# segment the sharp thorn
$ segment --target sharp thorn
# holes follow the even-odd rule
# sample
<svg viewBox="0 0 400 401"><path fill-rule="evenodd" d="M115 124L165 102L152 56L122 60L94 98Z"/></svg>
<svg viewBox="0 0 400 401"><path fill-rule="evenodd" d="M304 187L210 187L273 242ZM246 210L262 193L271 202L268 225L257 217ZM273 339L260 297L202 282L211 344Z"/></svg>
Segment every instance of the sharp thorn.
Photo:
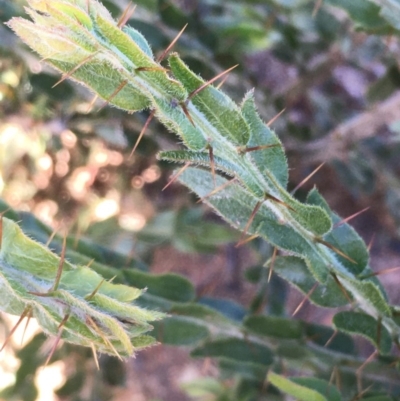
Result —
<svg viewBox="0 0 400 401"><path fill-rule="evenodd" d="M290 210L294 212L296 212L296 210L289 205L283 201L279 199L272 195L265 193L265 195L264 195L266 200L270 200L282 205Z"/></svg>
<svg viewBox="0 0 400 401"><path fill-rule="evenodd" d="M135 72L144 72L153 71L168 72L169 70L160 66L149 66L145 67L145 66L143 67L139 67L135 68Z"/></svg>
<svg viewBox="0 0 400 401"><path fill-rule="evenodd" d="M228 77L229 76L225 76L222 80L216 87L216 89L220 90L222 86L223 86L226 81Z"/></svg>
<svg viewBox="0 0 400 401"><path fill-rule="evenodd" d="M343 294L350 304L353 302L353 301L348 293L341 283L336 275L337 274L335 274L331 272L331 276L332 276L335 282L339 287L339 288Z"/></svg>
<svg viewBox="0 0 400 401"><path fill-rule="evenodd" d="M89 316L86 317L89 323L96 332L104 342L106 345L110 347L117 357L121 360L123 360L122 358L111 342L102 332L93 319Z"/></svg>
<svg viewBox="0 0 400 401"><path fill-rule="evenodd" d="M130 159L132 157L138 146L147 129L155 114L155 110L156 109L152 110L143 127L133 148L128 158Z"/></svg>
<svg viewBox="0 0 400 401"><path fill-rule="evenodd" d="M65 234L63 241L62 249L60 259L59 265L58 267L56 276L55 281L53 285L49 291L49 293L51 293L57 290L60 282L63 269L63 267L65 259L66 245L66 241L67 237Z"/></svg>
<svg viewBox="0 0 400 401"><path fill-rule="evenodd" d="M240 64L237 64L222 72L210 80L204 83L198 88L193 91L189 94L187 99L186 102L188 102L195 96L200 92L213 83L217 80L231 71L239 65Z"/></svg>
<svg viewBox="0 0 400 401"><path fill-rule="evenodd" d="M366 211L370 209L370 207L367 207L362 210L346 218L345 218L338 222L333 225L332 229L338 228L339 227L344 224L345 224L349 221L358 216Z"/></svg>
<svg viewBox="0 0 400 401"><path fill-rule="evenodd" d="M400 270L400 267L394 267L392 268L388 268L381 270L377 272L373 272L366 275L360 276L360 280L366 279L368 278L377 276L394 272L395 271Z"/></svg>
<svg viewBox="0 0 400 401"><path fill-rule="evenodd" d="M263 202L264 201L257 201L257 202L246 224L243 230L242 229L243 232L241 237L235 247L239 247L243 242L244 237L247 235L247 232L251 225L255 216L257 213Z"/></svg>
<svg viewBox="0 0 400 401"><path fill-rule="evenodd" d="M98 111L102 110L105 107L111 102L113 98L115 98L122 89L128 84L128 80L125 80L120 83L120 84L110 96L105 102L99 109Z"/></svg>
<svg viewBox="0 0 400 401"><path fill-rule="evenodd" d="M220 191L224 189L228 186L237 181L237 177L236 177L232 179L219 186L209 193L203 197L199 199L196 203L200 203L204 201L206 199L214 195Z"/></svg>
<svg viewBox="0 0 400 401"><path fill-rule="evenodd" d="M57 86L70 77L80 68L85 64L91 59L96 56L99 51L96 51L88 56L77 65L71 70L67 73L63 74L61 79L55 83L52 87L53 88Z"/></svg>
<svg viewBox="0 0 400 401"><path fill-rule="evenodd" d="M374 243L375 237L375 232L372 236L372 237L369 243L367 249L369 253Z"/></svg>
<svg viewBox="0 0 400 401"><path fill-rule="evenodd" d="M291 191L291 195L295 195L293 194L301 187L310 179L324 166L325 162L323 162L315 169L305 178Z"/></svg>
<svg viewBox="0 0 400 401"><path fill-rule="evenodd" d="M26 317L27 317L26 323L25 325L21 339L21 346L22 346L25 336L28 326L30 322L30 320L32 317L32 310L29 310L29 311Z"/></svg>
<svg viewBox="0 0 400 401"><path fill-rule="evenodd" d="M354 399L359 399L360 396L366 392L368 388L362 392L362 381L361 375L364 368L378 355L378 351L376 349L360 366L356 371L357 380L359 395Z"/></svg>
<svg viewBox="0 0 400 401"><path fill-rule="evenodd" d="M369 385L368 387L361 391L350 400L351 401L357 401L361 399L361 397L362 397L372 388L374 384Z"/></svg>
<svg viewBox="0 0 400 401"><path fill-rule="evenodd" d="M275 260L277 255L278 248L276 247L274 247L274 248L270 264L269 272L267 282L269 283L271 279L273 273Z"/></svg>
<svg viewBox="0 0 400 401"><path fill-rule="evenodd" d="M4 351L3 350L9 342L12 336L23 320L28 314L31 310L30 307L26 307L24 311L22 313L20 317L17 322L10 331L5 340L1 348L0 347L0 352Z"/></svg>
<svg viewBox="0 0 400 401"><path fill-rule="evenodd" d="M211 172L213 179L214 189L216 186L216 180L215 167L215 163L213 149L211 145L208 145L209 156L210 160L210 164Z"/></svg>
<svg viewBox="0 0 400 401"><path fill-rule="evenodd" d="M235 246L237 248L241 247L241 246L246 244L246 243L250 242L259 237L259 234L255 234L238 242Z"/></svg>
<svg viewBox="0 0 400 401"><path fill-rule="evenodd" d="M320 283L316 282L302 300L296 308L292 314L292 316L295 316L300 310L304 305L307 300L309 300L313 293L315 291L319 284Z"/></svg>
<svg viewBox="0 0 400 401"><path fill-rule="evenodd" d="M136 7L132 2L129 2L128 6L126 7L118 21L117 26L120 28L122 28L132 16L134 14ZM133 6L132 10L131 7L131 6Z"/></svg>
<svg viewBox="0 0 400 401"><path fill-rule="evenodd" d="M93 357L94 360L98 371L100 371L99 360L98 362L97 352L94 344L92 341L91 346Z"/></svg>
<svg viewBox="0 0 400 401"><path fill-rule="evenodd" d="M56 350L57 347L61 339L62 334L63 330L63 326L64 326L69 317L69 314L66 314L60 323L58 327L58 333L55 340L53 345L47 358L45 364L44 362L44 367L46 367L49 363Z"/></svg>
<svg viewBox="0 0 400 401"><path fill-rule="evenodd" d="M192 118L185 103L181 102L180 105L184 113L194 127L196 127L196 126L193 119Z"/></svg>
<svg viewBox="0 0 400 401"><path fill-rule="evenodd" d="M377 328L377 339L376 341L378 349L379 349L381 344L382 326L382 318L380 317L378 317L377 323L378 321Z"/></svg>
<svg viewBox="0 0 400 401"><path fill-rule="evenodd" d="M322 5L323 0L316 0L316 2L312 12L312 18L315 18L319 10Z"/></svg>
<svg viewBox="0 0 400 401"><path fill-rule="evenodd" d="M92 292L92 293L84 297L86 301L88 301L92 299L96 294L105 281L105 279L103 278Z"/></svg>
<svg viewBox="0 0 400 401"><path fill-rule="evenodd" d="M54 238L57 233L58 230L56 229L54 229L48 239L45 245L47 247L49 247L50 244Z"/></svg>
<svg viewBox="0 0 400 401"><path fill-rule="evenodd" d="M337 335L338 334L338 330L335 330L328 340L326 342L324 345L324 347L328 347L330 344L334 339Z"/></svg>
<svg viewBox="0 0 400 401"><path fill-rule="evenodd" d="M330 249L339 255L351 262L355 264L357 264L357 262L348 256L336 247L324 240L316 236L315 241L322 244Z"/></svg>
<svg viewBox="0 0 400 401"><path fill-rule="evenodd" d="M188 25L189 24L185 24L185 25L172 41L170 44L157 59L156 61L159 62L161 62L166 56L173 47L183 33L186 28Z"/></svg>
<svg viewBox="0 0 400 401"><path fill-rule="evenodd" d="M261 150L263 150L275 147L281 147L281 144L271 144L269 145L262 145L251 147L240 148L239 151L239 152L244 154L245 153Z"/></svg>
<svg viewBox="0 0 400 401"><path fill-rule="evenodd" d="M96 94L91 101L88 106L88 108L86 112L86 114L89 114L92 110L98 98L98 95Z"/></svg>
<svg viewBox="0 0 400 401"><path fill-rule="evenodd" d="M286 110L286 108L283 109L276 115L266 123L266 125L268 128L283 114Z"/></svg>
<svg viewBox="0 0 400 401"><path fill-rule="evenodd" d="M176 174L172 176L168 183L162 188L162 192L163 191L171 185L190 165L192 163L188 162L176 173Z"/></svg>

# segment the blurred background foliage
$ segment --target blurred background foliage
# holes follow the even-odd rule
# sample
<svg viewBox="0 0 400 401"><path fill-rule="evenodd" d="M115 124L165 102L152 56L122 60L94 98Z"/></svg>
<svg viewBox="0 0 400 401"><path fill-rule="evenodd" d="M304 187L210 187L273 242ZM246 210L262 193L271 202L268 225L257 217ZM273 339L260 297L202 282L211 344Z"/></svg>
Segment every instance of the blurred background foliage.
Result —
<svg viewBox="0 0 400 401"><path fill-rule="evenodd" d="M0 184L1 208L19 210L13 216L31 236L45 242L53 230L69 232L69 258L85 263L95 258L94 268L110 278L149 288L143 304L165 309L176 314L155 327L154 335L166 345L142 352L136 359L124 364L111 357L101 357L101 371L97 371L89 351L66 345L57 351L49 368L62 374L55 395L63 400L283 400L276 387L267 386L264 379L271 362L268 347L258 350L264 362L254 359L244 345L228 338L225 343L203 341L211 334L208 325L189 322L179 315L196 316L223 328L225 318L239 326L251 313L286 318L302 298L274 276L270 283L263 265L271 256L271 247L257 240L239 249L233 246L240 237L176 183L163 190L174 167L156 160L157 150L176 148L176 138L153 119L134 156L130 154L149 113L129 115L95 101L84 88L66 81L53 88L60 76L39 60L2 24L0 28ZM323 161L325 167L297 193L300 200L315 182L334 210L345 217L367 206L371 208L353 223L367 243L374 239L371 250L372 264L376 269L397 266L400 256L400 94L398 2L394 1L329 0L140 0L128 24L140 30L151 44L155 54L160 54L187 22L188 26L175 48L192 69L208 79L234 64L240 64L223 85L226 92L239 102L247 90L255 87L258 107L266 122L285 109L273 125L286 147L291 169L290 184L293 188ZM3 388L0 398L7 400L50 400L53 394L40 395L39 371L48 346L44 336L33 331L25 346L2 354ZM355 372L342 371L340 380L331 378L332 363L326 355L318 354L323 367L311 363L310 348L291 344L290 336L284 343L274 344L283 372L306 363L306 370L328 380L338 380L345 400L365 397L357 390ZM322 345L332 336L330 314L307 305L298 315L301 325L299 337ZM397 371L386 370L395 360L380 360L371 370L375 386L364 396L371 400L388 400L387 391L397 400L400 393ZM368 345L358 341L356 350L349 336L331 342L332 349L348 355L368 355ZM0 21L24 14L24 0L0 0ZM399 302L398 279L383 275L392 302ZM124 0L102 1L117 19L129 3ZM277 334L284 337L298 329L290 327ZM0 326L6 334L10 319L5 317ZM60 237L56 235L51 248L60 249ZM205 357L198 362L188 357L188 345L194 357Z"/></svg>

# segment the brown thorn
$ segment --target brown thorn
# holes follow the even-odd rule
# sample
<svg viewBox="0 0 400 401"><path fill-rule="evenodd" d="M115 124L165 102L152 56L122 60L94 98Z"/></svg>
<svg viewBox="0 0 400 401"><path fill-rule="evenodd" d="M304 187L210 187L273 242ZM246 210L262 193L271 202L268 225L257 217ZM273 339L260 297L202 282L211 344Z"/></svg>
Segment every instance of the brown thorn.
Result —
<svg viewBox="0 0 400 401"><path fill-rule="evenodd" d="M231 71L239 65L240 64L237 64L222 72L210 80L204 83L198 88L193 91L189 94L187 99L186 102L187 103L195 96L200 92L217 80L223 76Z"/></svg>
<svg viewBox="0 0 400 401"><path fill-rule="evenodd" d="M296 210L289 205L283 201L279 199L272 195L265 193L265 195L264 195L266 200L270 200L275 202L284 206L290 210L294 212L296 212Z"/></svg>
<svg viewBox="0 0 400 401"><path fill-rule="evenodd" d="M320 283L316 282L305 296L303 299L296 308L294 312L292 313L292 317L296 315L300 310L303 306L307 300L309 300L311 296L318 286L319 284Z"/></svg>
<svg viewBox="0 0 400 401"><path fill-rule="evenodd" d="M152 71L168 72L169 70L160 66L155 67L151 66L147 66L142 67L139 67L135 68L135 72L140 72L145 71L143 72Z"/></svg>
<svg viewBox="0 0 400 401"><path fill-rule="evenodd" d="M264 201L258 201L255 206L244 228L242 231L243 231L242 235L235 247L240 247L238 246L242 245L243 240L247 233L247 232L251 225L254 218L257 213L263 202Z"/></svg>
<svg viewBox="0 0 400 401"><path fill-rule="evenodd" d="M45 245L47 247L48 247L54 238L57 233L58 230L56 229L55 228L49 237Z"/></svg>
<svg viewBox="0 0 400 401"><path fill-rule="evenodd" d="M180 105L184 113L194 127L196 127L196 126L193 119L192 118L185 103L181 102Z"/></svg>
<svg viewBox="0 0 400 401"><path fill-rule="evenodd" d="M95 260L94 258L90 260L86 265L86 267L90 267Z"/></svg>
<svg viewBox="0 0 400 401"><path fill-rule="evenodd" d="M32 317L32 310L29 310L28 315L27 313L27 318L26 322L21 339L21 346L22 346L25 336L28 326L30 322L30 320Z"/></svg>
<svg viewBox="0 0 400 401"><path fill-rule="evenodd" d="M324 345L324 347L328 347L330 344L334 339L337 335L338 334L338 330L335 330L331 336L326 342Z"/></svg>
<svg viewBox="0 0 400 401"><path fill-rule="evenodd" d="M312 12L312 18L315 18L321 6L322 6L323 0L316 0L316 2Z"/></svg>
<svg viewBox="0 0 400 401"><path fill-rule="evenodd" d="M387 268L377 272L370 273L370 274L359 277L361 280L372 277L381 275L390 273L396 271L400 269L400 267L394 267L392 268Z"/></svg>
<svg viewBox="0 0 400 401"><path fill-rule="evenodd" d="M223 85L226 81L228 77L226 77L228 76L224 77L220 83L216 86L216 89L220 90Z"/></svg>
<svg viewBox="0 0 400 401"><path fill-rule="evenodd" d="M286 110L286 108L283 109L271 119L266 123L266 125L268 128L283 114Z"/></svg>
<svg viewBox="0 0 400 401"><path fill-rule="evenodd" d="M323 162L315 169L305 178L291 191L291 195L295 195L293 194L301 187L310 179L324 166L325 162Z"/></svg>
<svg viewBox="0 0 400 401"><path fill-rule="evenodd" d="M371 208L369 207L367 207L362 210L358 212L357 212L350 216L346 218L345 218L338 222L333 225L332 229L338 228L340 226L346 223L356 217L363 213L369 209Z"/></svg>
<svg viewBox="0 0 400 401"><path fill-rule="evenodd" d="M360 400L361 396L362 397L372 388L374 384L369 385L366 389L365 389L361 391L353 397L350 401L356 401ZM360 384L359 382L358 385Z"/></svg>
<svg viewBox="0 0 400 401"><path fill-rule="evenodd" d="M135 11L136 7L132 2L129 2L128 6L126 7L118 21L117 26L120 28L122 28L132 16ZM131 6L133 6L133 7L130 11Z"/></svg>
<svg viewBox="0 0 400 401"><path fill-rule="evenodd" d="M122 360L122 358L111 342L101 331L100 329L95 322L90 316L87 316L88 321L92 327L102 339L105 343L107 345L112 349L117 357L121 360Z"/></svg>
<svg viewBox="0 0 400 401"><path fill-rule="evenodd" d="M237 177L234 177L234 178L230 180L219 186L209 193L203 197L199 199L196 203L200 203L206 199L214 195L218 192L224 189L228 186L237 181Z"/></svg>
<svg viewBox="0 0 400 401"><path fill-rule="evenodd" d="M69 314L66 314L60 323L57 329L58 329L58 333L55 340L53 345L47 358L45 364L44 362L44 367L46 367L50 361L55 352L56 349L61 339L61 336L63 331L63 327L68 319L69 318Z"/></svg>
<svg viewBox="0 0 400 401"><path fill-rule="evenodd" d="M84 297L86 301L88 301L92 299L96 294L99 290L102 285L105 281L105 279L103 278L92 292L92 293Z"/></svg>
<svg viewBox="0 0 400 401"><path fill-rule="evenodd" d="M0 353L4 349L10 340L12 336L22 321L28 314L31 310L30 307L26 307L22 313L16 324L14 326L10 331L5 340L1 348L0 349Z"/></svg>
<svg viewBox="0 0 400 401"><path fill-rule="evenodd" d="M377 347L379 350L381 342L382 328L382 318L380 317L378 317L377 332Z"/></svg>
<svg viewBox="0 0 400 401"><path fill-rule="evenodd" d="M255 234L251 236L238 242L235 246L236 248L240 247L245 244L252 241L260 236L258 235L260 234Z"/></svg>
<svg viewBox="0 0 400 401"><path fill-rule="evenodd" d="M129 160L133 155L137 148L143 136L154 116L156 109L152 110L143 127L133 148L129 156L128 155Z"/></svg>
<svg viewBox="0 0 400 401"><path fill-rule="evenodd" d="M356 371L357 381L358 389L359 393L362 393L361 387L362 389L361 375L363 370L375 357L378 353L378 352L376 349L361 365ZM360 398L358 397L354 398L356 399ZM367 390L364 390L364 394L366 391Z"/></svg>
<svg viewBox="0 0 400 401"><path fill-rule="evenodd" d="M272 144L268 145L261 145L252 147L248 147L240 149L239 150L240 153L246 153L261 150L267 149L275 147L279 147L282 145L280 144Z"/></svg>
<svg viewBox="0 0 400 401"><path fill-rule="evenodd" d="M172 48L181 36L188 25L189 24L185 24L185 25L181 30L176 36L170 44L156 60L157 62L161 62Z"/></svg>
<svg viewBox="0 0 400 401"><path fill-rule="evenodd" d="M63 269L63 267L65 259L66 245L66 241L67 237L65 234L63 241L62 249L60 259L59 265L58 267L56 276L55 281L49 292L50 293L57 290L58 286L60 282Z"/></svg>
<svg viewBox="0 0 400 401"><path fill-rule="evenodd" d="M88 108L86 112L87 114L90 113L93 108L93 107L96 102L98 98L98 97L97 93L93 98L89 104Z"/></svg>
<svg viewBox="0 0 400 401"><path fill-rule="evenodd" d="M110 96L105 102L99 109L98 111L102 110L105 107L111 102L113 98L115 98L122 89L128 84L128 80L125 80L120 83L120 84Z"/></svg>
<svg viewBox="0 0 400 401"><path fill-rule="evenodd" d="M100 371L99 360L98 362L97 352L94 344L93 341L90 345L92 350L93 358L94 360L98 371Z"/></svg>
<svg viewBox="0 0 400 401"><path fill-rule="evenodd" d="M331 276L332 276L335 282L339 287L341 291L350 304L353 302L353 301L348 293L341 283L336 275L336 274L331 272Z"/></svg>
<svg viewBox="0 0 400 401"><path fill-rule="evenodd" d="M162 188L162 192L163 191L173 183L190 165L192 163L188 162L176 173L176 174L172 176L168 183Z"/></svg>
<svg viewBox="0 0 400 401"><path fill-rule="evenodd" d="M210 162L211 172L213 179L214 189L216 186L216 182L215 167L215 163L213 149L211 145L208 145L209 154Z"/></svg>
<svg viewBox="0 0 400 401"><path fill-rule="evenodd" d="M86 4L87 12L90 16L90 0L86 0Z"/></svg>
<svg viewBox="0 0 400 401"><path fill-rule="evenodd" d="M357 264L357 262L355 261L340 250L336 247L324 240L316 236L315 241L324 245L339 255L346 259L355 264Z"/></svg>
<svg viewBox="0 0 400 401"><path fill-rule="evenodd" d="M274 265L278 250L278 248L274 247L274 248L271 260L269 271L267 282L269 283L271 279L274 268Z"/></svg>
<svg viewBox="0 0 400 401"><path fill-rule="evenodd" d="M372 247L375 239L375 232L372 236L372 237L369 243L367 249L369 253Z"/></svg>
<svg viewBox="0 0 400 401"><path fill-rule="evenodd" d="M96 51L88 56L77 65L71 70L67 73L63 74L61 79L55 83L52 87L53 88L60 84L65 80L71 76L80 68L85 64L91 59L96 56L99 51Z"/></svg>

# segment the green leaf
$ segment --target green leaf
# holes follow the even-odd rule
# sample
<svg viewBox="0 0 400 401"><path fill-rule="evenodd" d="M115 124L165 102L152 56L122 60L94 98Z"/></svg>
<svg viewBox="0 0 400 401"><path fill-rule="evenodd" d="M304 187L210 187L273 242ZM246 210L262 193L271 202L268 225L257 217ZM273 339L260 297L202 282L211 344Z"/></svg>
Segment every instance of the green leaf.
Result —
<svg viewBox="0 0 400 401"><path fill-rule="evenodd" d="M274 337L282 339L301 339L303 336L303 327L302 322L288 319L280 317L268 316L251 316L246 318L243 324L247 328L253 332L260 335L270 337Z"/></svg>
<svg viewBox="0 0 400 401"><path fill-rule="evenodd" d="M174 274L170 274L154 275L136 270L130 269L124 271L124 275L129 283L139 288L146 288L148 293L174 302L189 302L195 299L195 291L193 286L188 280L181 276Z"/></svg>
<svg viewBox="0 0 400 401"><path fill-rule="evenodd" d="M160 322L153 323L154 329L151 334L159 341L164 344L180 346L192 346L197 344L205 338L209 337L210 334L207 328L203 325L182 316L171 316Z"/></svg>
<svg viewBox="0 0 400 401"><path fill-rule="evenodd" d="M274 373L270 371L267 377L268 381L276 387L285 393L290 395L301 401L328 401L329 399L315 389L307 386L308 383L305 385L297 383L291 379L286 378L283 376Z"/></svg>
<svg viewBox="0 0 400 401"><path fill-rule="evenodd" d="M340 393L336 387L330 383L320 379L308 377L292 377L291 380L296 383L307 387L315 390L322 394L326 397L328 401L341 401L342 399Z"/></svg>
<svg viewBox="0 0 400 401"><path fill-rule="evenodd" d="M243 339L233 338L222 339L208 342L192 351L192 356L197 357L210 357L230 359L243 363L249 362L250 363L268 366L273 363L273 354L271 350L265 346L261 345L262 344L251 343Z"/></svg>
<svg viewBox="0 0 400 401"><path fill-rule="evenodd" d="M341 332L337 332L330 327L316 324L308 323L305 326L305 335L313 342L321 346L334 351L343 353L347 355L355 354L356 352L354 342L351 336Z"/></svg>
<svg viewBox="0 0 400 401"><path fill-rule="evenodd" d="M336 314L333 319L333 323L337 329L348 333L362 336L369 340L382 354L389 354L392 346L392 340L389 333L382 323L376 320L371 316L360 312L344 311Z"/></svg>
<svg viewBox="0 0 400 401"><path fill-rule="evenodd" d="M254 98L254 91L247 93L241 106L243 115L250 127L251 135L246 147L254 147L262 145L279 145L272 148L250 152L250 157L257 167L260 172L262 173L266 170L273 174L283 188L287 188L288 176L288 168L287 161L281 142L274 132L267 127L265 123L261 119L257 111Z"/></svg>
<svg viewBox="0 0 400 401"><path fill-rule="evenodd" d="M307 200L308 203L322 207L331 217L334 225L331 232L324 236L324 240L331 244L353 260L353 262L339 255L337 257L346 268L353 274L359 274L363 272L367 266L369 260L369 256L367 248L363 240L349 224L345 223L335 227L335 225L343 220L336 214L332 212L324 199L315 188L309 193Z"/></svg>
<svg viewBox="0 0 400 401"><path fill-rule="evenodd" d="M217 130L219 134L233 142L237 146L246 145L250 137L250 132L249 127L242 116L238 107L232 100L221 91L215 88L210 85L195 96L191 100L194 104L204 115L206 119L205 124L211 124ZM170 67L174 75L184 86L189 93L196 90L204 84L204 81L190 70L177 55L172 55L169 59ZM214 130L207 130L211 139L219 139L215 137Z"/></svg>
<svg viewBox="0 0 400 401"><path fill-rule="evenodd" d="M300 290L303 294L308 294L317 283L315 279L309 271L304 261L299 258L290 256L286 257L277 257L274 264L274 270L278 275L286 280ZM348 304L348 300L344 295L340 288L332 277L329 275L324 284L319 283L309 297L310 301L322 307L338 307Z"/></svg>

